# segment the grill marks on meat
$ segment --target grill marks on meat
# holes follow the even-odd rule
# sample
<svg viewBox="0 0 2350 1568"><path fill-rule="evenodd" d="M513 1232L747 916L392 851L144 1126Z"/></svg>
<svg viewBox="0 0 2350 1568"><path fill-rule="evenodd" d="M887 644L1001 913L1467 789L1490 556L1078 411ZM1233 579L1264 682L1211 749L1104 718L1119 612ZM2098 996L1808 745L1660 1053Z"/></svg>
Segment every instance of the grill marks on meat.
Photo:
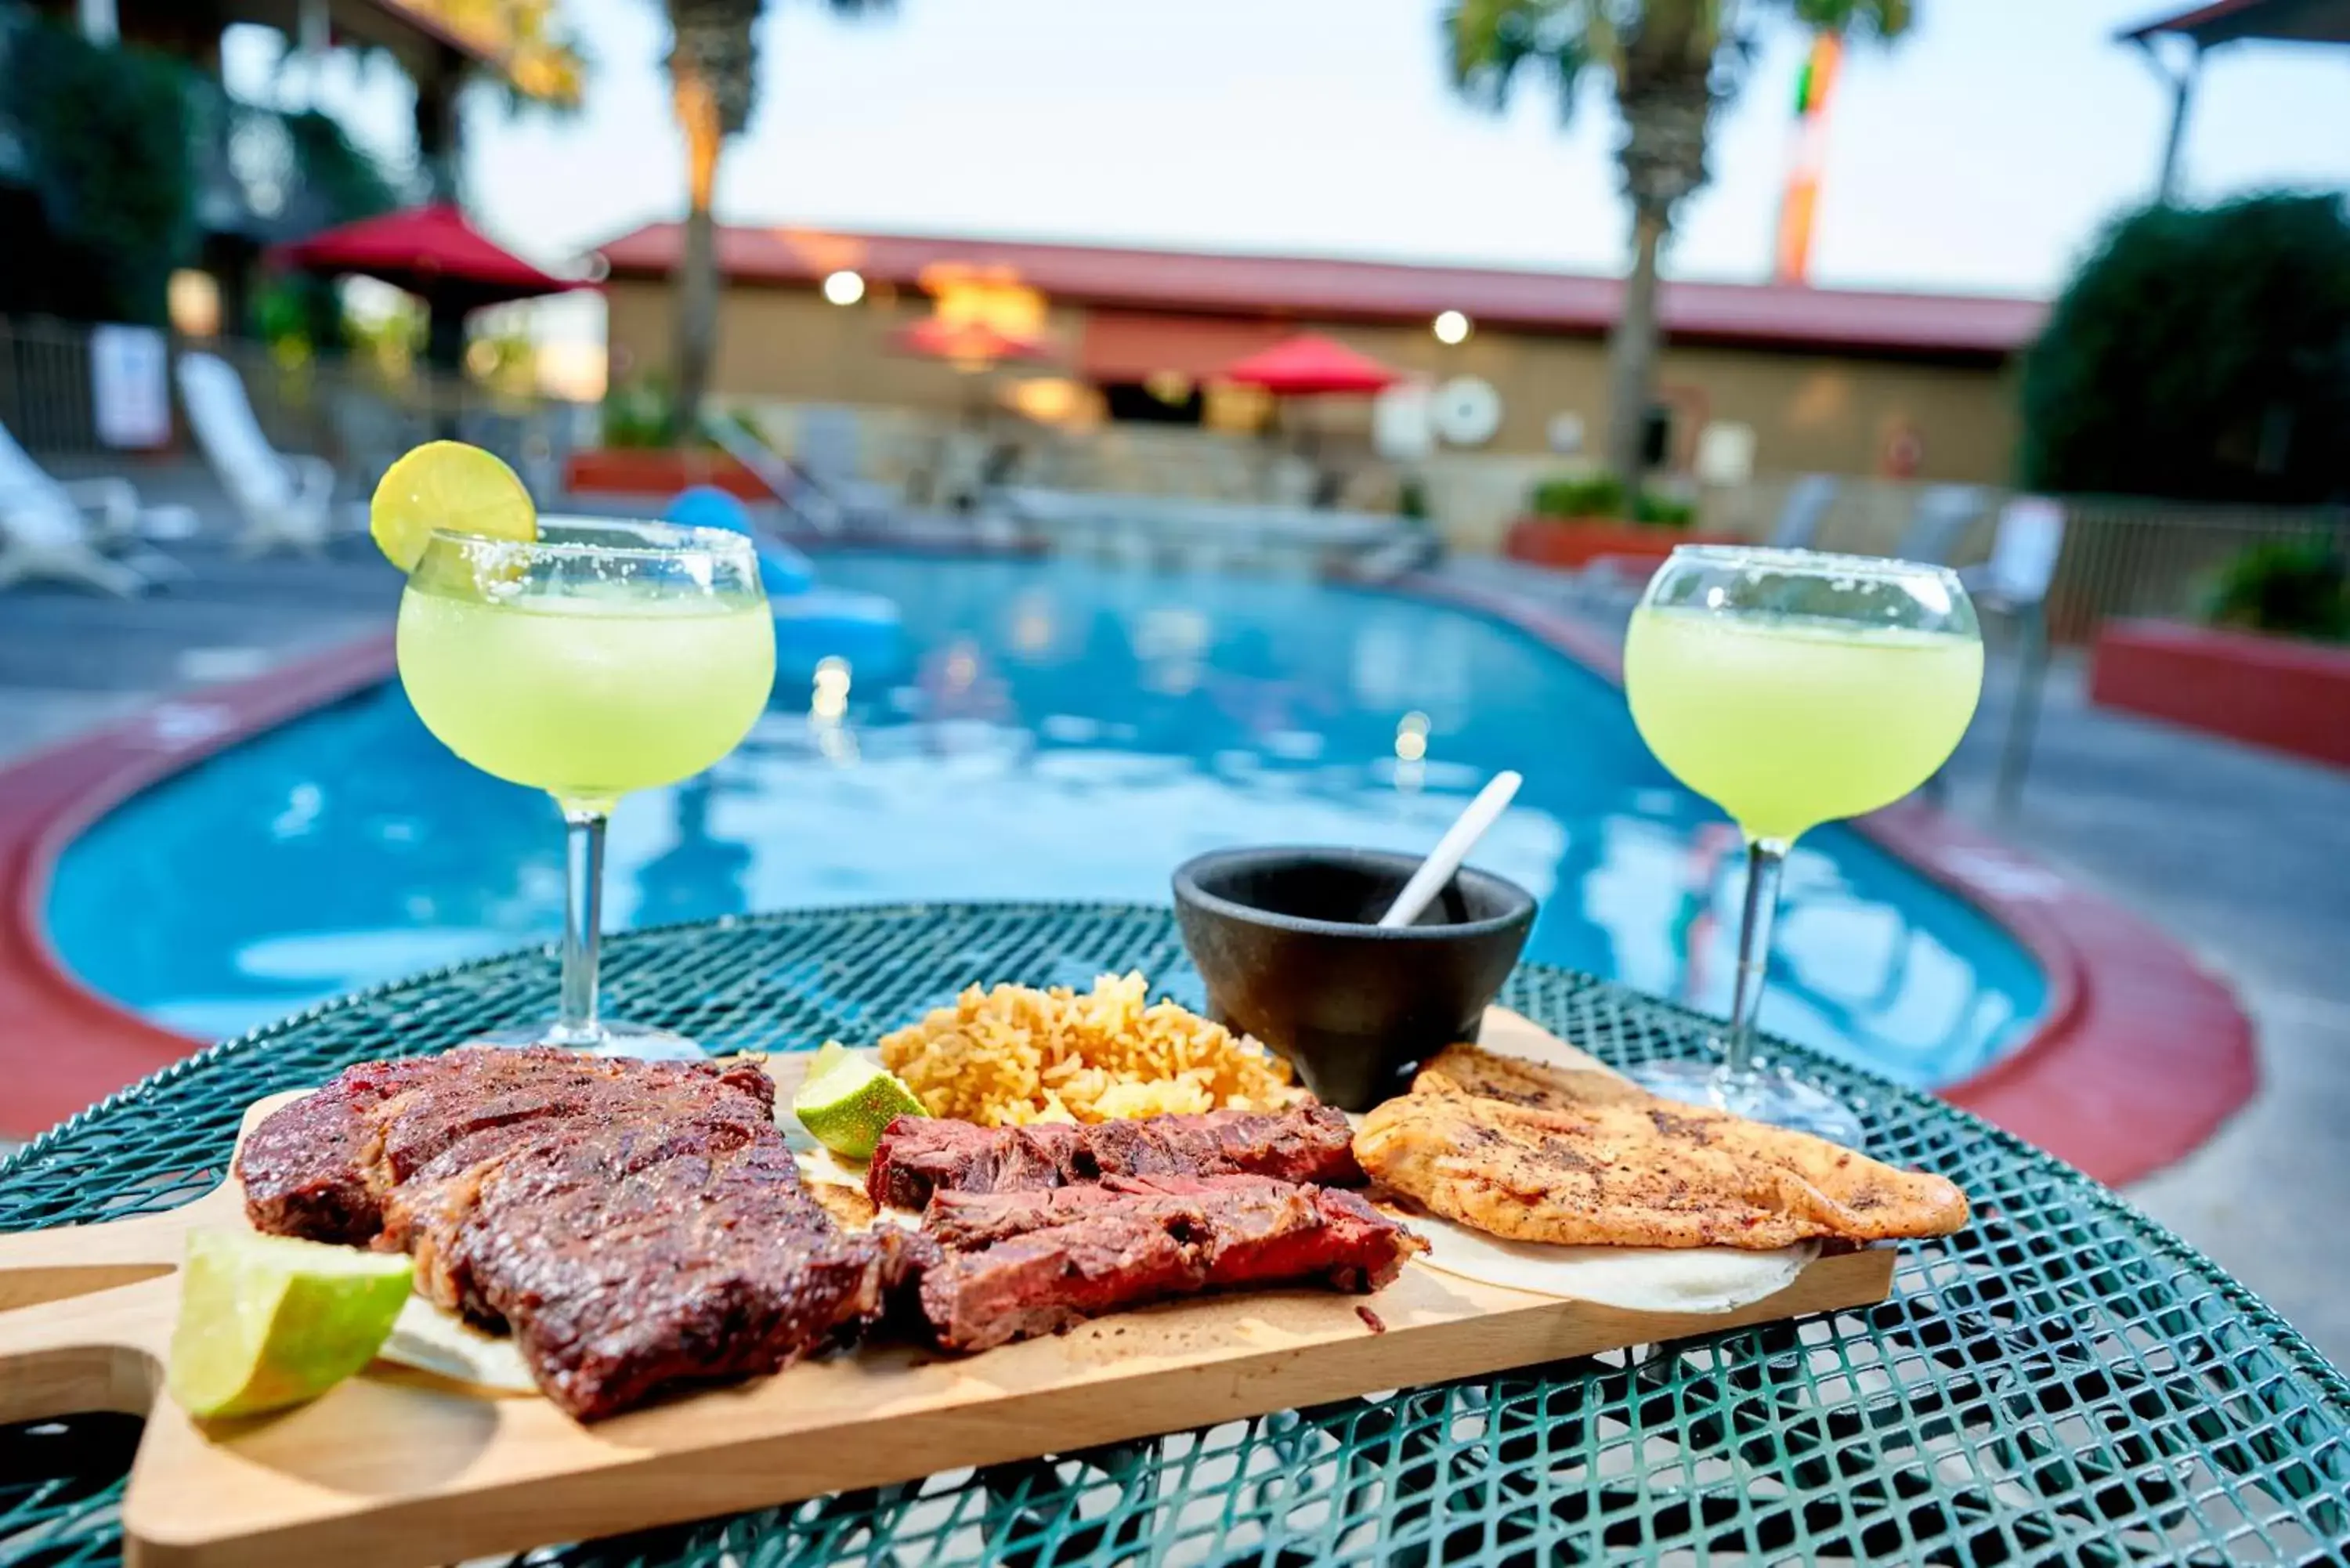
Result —
<svg viewBox="0 0 2350 1568"><path fill-rule="evenodd" d="M992 1128L957 1121L900 1116L885 1131L868 1171L868 1191L877 1203L920 1210L937 1190L982 1193L1053 1189L1116 1177L1252 1175L1319 1186L1359 1186L1365 1179L1352 1151L1351 1130L1342 1112L1315 1105L1271 1114L1232 1110L1084 1125L1043 1124Z"/></svg>
<svg viewBox="0 0 2350 1568"><path fill-rule="evenodd" d="M879 1316L886 1295L935 1250L926 1239L889 1230L860 1237L843 1234L807 1193L773 1119L773 1084L754 1066L598 1060L566 1052L464 1049L428 1059L361 1064L262 1122L238 1156L250 1220L261 1231L412 1252L421 1288L442 1304L510 1327L545 1392L582 1420L615 1413L676 1382L774 1373L838 1329Z"/></svg>
<svg viewBox="0 0 2350 1568"><path fill-rule="evenodd" d="M886 1133L868 1179L874 1199L928 1209L924 1231L842 1232L806 1188L773 1120L773 1084L754 1066L604 1061L556 1051L467 1050L432 1058L361 1064L263 1121L237 1157L250 1218L261 1231L411 1252L421 1290L447 1307L508 1326L548 1397L582 1420L619 1412L676 1383L775 1372L842 1327L875 1320L903 1286L941 1346L972 1351L1063 1328L1104 1312L1203 1291L1315 1282L1358 1292L1384 1286L1425 1243L1341 1185L1362 1182L1344 1116L1324 1107L997 1129L903 1117Z"/></svg>
<svg viewBox="0 0 2350 1568"><path fill-rule="evenodd" d="M1392 1281L1409 1257L1426 1244L1356 1194L1250 1175L1106 1177L1099 1184L986 1193L941 1191L932 1196L924 1226L948 1251L922 1274L919 1303L932 1333L946 1348L972 1351L1065 1328L1105 1312L1211 1289L1242 1289L1316 1281L1345 1290L1372 1291Z"/></svg>

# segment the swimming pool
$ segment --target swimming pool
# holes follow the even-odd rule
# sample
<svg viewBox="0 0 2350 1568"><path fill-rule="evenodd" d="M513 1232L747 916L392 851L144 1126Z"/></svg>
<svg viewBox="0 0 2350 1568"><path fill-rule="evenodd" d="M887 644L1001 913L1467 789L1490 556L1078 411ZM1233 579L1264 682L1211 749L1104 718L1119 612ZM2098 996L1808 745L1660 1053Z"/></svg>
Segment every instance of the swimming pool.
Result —
<svg viewBox="0 0 2350 1568"><path fill-rule="evenodd" d="M1493 771L1521 769L1525 788L1474 857L1544 900L1526 956L1588 970L1712 1011L1727 1005L1739 881L1735 840L1714 809L1679 788L1646 752L1614 687L1523 631L1410 597L1295 581L1148 575L1076 563L848 556L823 563L828 584L887 594L903 607L907 646L895 669L850 670L847 687L788 668L751 740L709 775L624 803L608 844L608 922L643 925L787 906L933 898L1097 898L1164 903L1171 867L1197 850L1241 842L1341 843L1423 848ZM167 1025L203 1036L230 1034L350 988L555 935L562 901L561 835L550 804L466 767L423 732L395 683L370 689L235 746L131 798L67 847L52 882L47 916L57 951L86 981ZM1916 1085L1955 1082L2023 1037L2045 1001L2045 981L2023 948L1979 911L1853 833L1830 827L1792 857L1764 1025ZM1157 978L1196 1001L1195 978Z"/></svg>

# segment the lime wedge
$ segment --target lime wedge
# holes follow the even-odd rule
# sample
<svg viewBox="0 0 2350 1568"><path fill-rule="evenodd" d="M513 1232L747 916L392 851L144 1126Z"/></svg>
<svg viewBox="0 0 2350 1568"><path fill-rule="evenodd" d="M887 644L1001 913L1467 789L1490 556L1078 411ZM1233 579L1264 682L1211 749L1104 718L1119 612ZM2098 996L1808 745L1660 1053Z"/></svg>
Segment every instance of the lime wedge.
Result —
<svg viewBox="0 0 2350 1568"><path fill-rule="evenodd" d="M385 471L370 503L370 533L383 554L404 572L413 572L436 528L525 544L537 538L536 506L522 481L503 461L484 450L452 441L435 441L411 450Z"/></svg>
<svg viewBox="0 0 2350 1568"><path fill-rule="evenodd" d="M808 1132L831 1151L847 1159L863 1160L871 1158L882 1130L898 1116L927 1116L925 1109L900 1079L835 1043L828 1043L821 1049L792 1100L792 1109Z"/></svg>
<svg viewBox="0 0 2350 1568"><path fill-rule="evenodd" d="M314 1398L366 1366L388 1337L411 1290L413 1265L407 1257L222 1228L192 1231L188 1239L179 1316L170 1348L167 1384L180 1405L199 1417L238 1416L273 1409Z"/></svg>

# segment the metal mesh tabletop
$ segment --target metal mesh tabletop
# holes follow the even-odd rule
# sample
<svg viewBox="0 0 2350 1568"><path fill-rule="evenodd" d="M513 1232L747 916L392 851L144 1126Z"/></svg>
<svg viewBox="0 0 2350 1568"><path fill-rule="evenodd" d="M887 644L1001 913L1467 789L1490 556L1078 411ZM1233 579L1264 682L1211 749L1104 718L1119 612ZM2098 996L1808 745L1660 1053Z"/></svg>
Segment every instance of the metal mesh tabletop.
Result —
<svg viewBox="0 0 2350 1568"><path fill-rule="evenodd" d="M598 1542L550 1547L515 1562L614 1568L839 1563L1527 1564L1612 1560L2023 1562L2340 1562L2350 1537L2350 1384L2242 1286L2098 1186L1965 1114L1825 1061L1806 1066L1862 1111L1872 1153L1947 1174L1972 1195L1976 1222L1958 1238L1904 1245L1893 1298L1877 1307L1360 1399ZM805 1048L830 1036L866 1042L983 977L1083 985L1101 970L1136 968L1194 1003L1199 987L1166 912L1117 906L917 906L791 914L621 936L608 949L607 997L614 1013L688 1032L716 1051ZM243 1107L365 1058L434 1051L545 1010L553 964L536 952L455 968L317 1009L180 1064L44 1137L0 1170L0 1230L95 1221L176 1206L220 1180ZM117 1511L138 1425L120 1417L0 1429L0 1563L102 1563L120 1556ZM1512 979L1506 1003L1617 1064L1701 1052L1708 1026L1694 1015L1584 976L1529 965Z"/></svg>

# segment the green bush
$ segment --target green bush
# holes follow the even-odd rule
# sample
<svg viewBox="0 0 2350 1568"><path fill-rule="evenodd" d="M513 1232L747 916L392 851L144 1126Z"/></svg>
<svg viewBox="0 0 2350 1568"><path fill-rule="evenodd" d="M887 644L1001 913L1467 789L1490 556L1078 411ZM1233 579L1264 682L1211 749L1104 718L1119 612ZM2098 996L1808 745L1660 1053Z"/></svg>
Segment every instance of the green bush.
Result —
<svg viewBox="0 0 2350 1568"><path fill-rule="evenodd" d="M2207 618L2215 624L2276 634L2332 640L2350 640L2350 569L2342 555L2321 541L2267 543L2248 549L2227 565L2214 586L2207 608Z"/></svg>
<svg viewBox="0 0 2350 1568"><path fill-rule="evenodd" d="M1697 516L1697 504L1692 501L1651 491L1643 493L1634 503L1633 516L1637 523L1671 528L1688 528L1693 524Z"/></svg>
<svg viewBox="0 0 2350 1568"><path fill-rule="evenodd" d="M1560 476L1538 482L1531 493L1530 505L1535 515L1555 517L1622 517L1626 508L1626 490L1620 480L1607 472L1588 474Z"/></svg>
<svg viewBox="0 0 2350 1568"><path fill-rule="evenodd" d="M1534 515L1557 518L1628 518L1638 524L1677 528L1688 527L1696 520L1696 504L1656 491L1645 491L1629 497L1622 481L1605 472L1578 475L1559 476L1536 483L1529 497L1529 507Z"/></svg>
<svg viewBox="0 0 2350 1568"><path fill-rule="evenodd" d="M1407 475L1399 483L1396 509L1398 514L1408 519L1424 520L1430 515L1425 481L1415 475Z"/></svg>
<svg viewBox="0 0 2350 1568"><path fill-rule="evenodd" d="M328 227L388 213L400 207L405 194L400 185L370 153L353 142L338 122L324 113L312 109L287 114L284 119L303 187L316 198Z"/></svg>
<svg viewBox="0 0 2350 1568"><path fill-rule="evenodd" d="M607 449L663 449L672 444L676 421L673 399L665 382L650 377L610 389L602 404L602 441Z"/></svg>
<svg viewBox="0 0 2350 1568"><path fill-rule="evenodd" d="M667 380L657 376L646 376L622 384L608 390L602 405L602 444L608 449L658 449L682 448L717 450L718 444L704 427L689 433L679 431L674 398ZM768 444L765 433L750 409L739 407L729 410L711 409L709 417L724 420L762 445Z"/></svg>
<svg viewBox="0 0 2350 1568"><path fill-rule="evenodd" d="M2025 361L2022 385L2023 484L2036 490L2143 494L2197 500L2306 504L2350 492L2350 224L2339 196L2266 195L2200 210L2157 207L2120 220L2070 283Z"/></svg>
<svg viewBox="0 0 2350 1568"><path fill-rule="evenodd" d="M188 68L170 57L135 47L99 47L68 26L39 19L17 31L6 54L7 70L0 89L25 142L29 176L50 229L82 270L79 305L91 315L159 326L166 317L165 283L172 270L192 254L195 243L194 176L189 155Z"/></svg>

